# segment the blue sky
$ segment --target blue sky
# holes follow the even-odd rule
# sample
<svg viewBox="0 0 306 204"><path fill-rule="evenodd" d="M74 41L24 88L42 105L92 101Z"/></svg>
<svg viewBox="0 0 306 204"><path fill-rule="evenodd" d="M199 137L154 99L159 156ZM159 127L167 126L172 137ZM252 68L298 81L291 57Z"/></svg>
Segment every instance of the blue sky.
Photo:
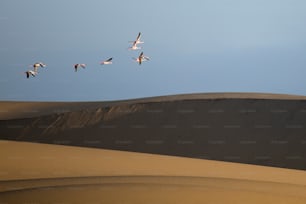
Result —
<svg viewBox="0 0 306 204"><path fill-rule="evenodd" d="M0 100L55 101L85 101L112 100L174 94L202 92L262 92L306 95L306 5L306 0L197 0L182 1L168 0L143 1L135 0L123 1L115 0L109 1L99 0L77 1L67 0L63 1L57 0L0 0L0 67L2 71L0 77ZM129 41L135 39L139 31L143 33L142 38L145 42L142 51L152 59L140 66L130 59L139 55L140 51L128 51ZM29 65L41 60L49 66L41 70L37 77L26 79L23 72L29 69ZM87 63L87 68L75 73L72 66L76 63ZM99 62L113 56L113 65L101 66Z"/></svg>

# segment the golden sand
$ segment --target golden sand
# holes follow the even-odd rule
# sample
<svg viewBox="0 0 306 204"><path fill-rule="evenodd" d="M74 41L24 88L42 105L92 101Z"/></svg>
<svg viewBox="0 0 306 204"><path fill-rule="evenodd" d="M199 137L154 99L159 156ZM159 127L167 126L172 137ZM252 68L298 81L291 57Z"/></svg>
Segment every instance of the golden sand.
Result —
<svg viewBox="0 0 306 204"><path fill-rule="evenodd" d="M107 150L40 144L18 142L0 141L0 193L1 201L5 203L18 203L22 202L41 203L204 203L306 203L306 172L302 171L242 164L175 157Z"/></svg>

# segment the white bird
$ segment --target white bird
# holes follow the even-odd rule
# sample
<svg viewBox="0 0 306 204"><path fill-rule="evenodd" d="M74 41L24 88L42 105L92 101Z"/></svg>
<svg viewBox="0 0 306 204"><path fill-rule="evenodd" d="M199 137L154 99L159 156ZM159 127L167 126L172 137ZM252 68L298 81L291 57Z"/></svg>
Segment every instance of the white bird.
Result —
<svg viewBox="0 0 306 204"><path fill-rule="evenodd" d="M136 50L143 49L141 47L137 47L137 45L136 41L134 41L132 47L127 48L130 50Z"/></svg>
<svg viewBox="0 0 306 204"><path fill-rule="evenodd" d="M104 65L112 64L112 59L114 58L110 58L106 60L101 62L101 63L99 64Z"/></svg>
<svg viewBox="0 0 306 204"><path fill-rule="evenodd" d="M45 64L41 62L36 62L38 63L35 63L32 65L34 69L34 72L37 72L39 67L44 68L42 67L46 67L46 64Z"/></svg>
<svg viewBox="0 0 306 204"><path fill-rule="evenodd" d="M86 66L86 64L75 64L74 67L76 73L78 71L76 70L80 67L85 68Z"/></svg>
<svg viewBox="0 0 306 204"><path fill-rule="evenodd" d="M31 70L29 70L25 72L27 78L29 78L31 76L35 77L37 73L38 72Z"/></svg>
<svg viewBox="0 0 306 204"><path fill-rule="evenodd" d="M140 31L135 41L129 41L129 42L134 44L135 43L136 45L139 44L145 43L144 42L140 40L141 36L141 32Z"/></svg>
<svg viewBox="0 0 306 204"><path fill-rule="evenodd" d="M133 58L135 61L139 63L140 66L142 63L142 62L147 61L151 60L150 59L149 57L145 56L144 55L142 51L138 58Z"/></svg>

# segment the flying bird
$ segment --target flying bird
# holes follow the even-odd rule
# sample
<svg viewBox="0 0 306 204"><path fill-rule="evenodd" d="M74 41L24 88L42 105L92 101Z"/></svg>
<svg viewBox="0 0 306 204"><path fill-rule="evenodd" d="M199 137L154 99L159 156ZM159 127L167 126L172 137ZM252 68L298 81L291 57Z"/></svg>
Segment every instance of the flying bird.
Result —
<svg viewBox="0 0 306 204"><path fill-rule="evenodd" d="M132 46L127 49L132 50L136 50L143 49L141 47L137 47L137 45L136 41L134 41Z"/></svg>
<svg viewBox="0 0 306 204"><path fill-rule="evenodd" d="M31 76L35 77L37 73L38 72L36 72L32 70L29 70L25 72L27 78L29 78Z"/></svg>
<svg viewBox="0 0 306 204"><path fill-rule="evenodd" d="M142 63L142 62L150 60L149 57L145 56L144 55L142 51L138 58L133 58L135 61L139 63L140 66Z"/></svg>
<svg viewBox="0 0 306 204"><path fill-rule="evenodd" d="M33 66L34 68L38 67L36 68L41 67L46 67L46 64L45 64L41 62L36 62L38 63L34 63Z"/></svg>
<svg viewBox="0 0 306 204"><path fill-rule="evenodd" d="M76 73L78 71L76 70L80 67L85 68L86 66L86 64L75 64L74 67Z"/></svg>
<svg viewBox="0 0 306 204"><path fill-rule="evenodd" d="M46 67L46 64L45 64L41 62L36 62L38 63L35 63L32 65L34 69L34 72L37 72L38 70L38 68L42 67L40 68Z"/></svg>
<svg viewBox="0 0 306 204"><path fill-rule="evenodd" d="M144 43L144 42L140 40L141 36L141 32L140 31L135 41L130 41L128 42L138 45L136 44L140 44Z"/></svg>
<svg viewBox="0 0 306 204"><path fill-rule="evenodd" d="M101 63L99 64L104 65L112 64L112 59L114 58L110 58L106 60L101 62Z"/></svg>

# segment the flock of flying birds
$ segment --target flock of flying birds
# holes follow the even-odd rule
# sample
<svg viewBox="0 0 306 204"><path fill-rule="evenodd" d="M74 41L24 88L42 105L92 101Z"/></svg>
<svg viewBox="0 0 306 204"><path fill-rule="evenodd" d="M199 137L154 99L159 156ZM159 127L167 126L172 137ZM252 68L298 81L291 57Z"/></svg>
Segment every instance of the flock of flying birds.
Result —
<svg viewBox="0 0 306 204"><path fill-rule="evenodd" d="M27 78L29 78L31 76L35 77L38 73L38 69L46 67L46 64L45 64L41 62L38 62L30 66L34 69L29 70L25 72ZM139 50L143 48L139 47L138 48L138 44L143 44L144 42L140 40L141 36L141 32L140 31L135 41L129 41L129 43L132 43L132 46L127 49L129 50ZM135 60L140 66L142 63L142 62L150 60L150 58L146 56L145 56L143 52L141 52L139 56L137 58L133 58L133 60ZM80 68L86 68L86 64L79 64L79 63L74 65L75 73ZM112 64L113 57L106 60L99 63L102 65L107 65Z"/></svg>

